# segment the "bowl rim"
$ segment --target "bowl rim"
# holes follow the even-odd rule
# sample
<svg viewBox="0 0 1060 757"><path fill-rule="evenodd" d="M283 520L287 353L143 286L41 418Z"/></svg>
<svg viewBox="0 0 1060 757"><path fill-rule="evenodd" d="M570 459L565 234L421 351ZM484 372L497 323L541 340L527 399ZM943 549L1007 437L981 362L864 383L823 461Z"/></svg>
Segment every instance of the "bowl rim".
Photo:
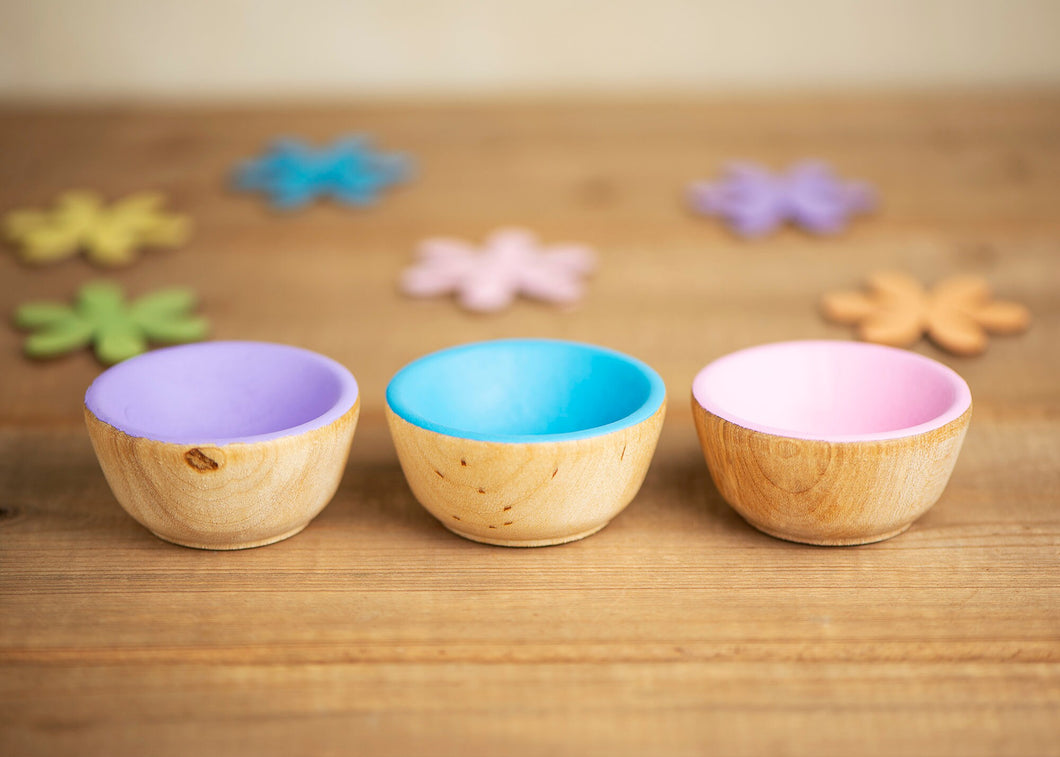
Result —
<svg viewBox="0 0 1060 757"><path fill-rule="evenodd" d="M692 398L703 410L743 428L772 436L836 443L848 443L882 441L909 438L941 428L963 416L971 408L972 398L968 384L956 371L936 360L909 350L878 344L845 340L790 340L757 345L734 351L712 361L698 371L692 382ZM922 364L946 381L954 390L954 399L944 410L923 423L886 431L858 434L824 434L771 426L749 420L714 404L705 395L704 385L713 371L750 353L768 351L781 347L788 348L793 346L809 346L834 348L844 352L875 352Z"/></svg>
<svg viewBox="0 0 1060 757"><path fill-rule="evenodd" d="M207 445L220 447L229 444L265 442L299 435L325 427L346 415L359 401L359 387L353 375L344 365L329 357L305 348L281 343L250 340L215 340L165 347L140 354L109 367L94 380L85 392L84 406L98 420L133 438L140 438L163 443L200 446ZM240 436L210 436L193 437L153 432L146 429L129 427L118 418L112 409L102 406L99 396L107 382L133 365L159 359L159 355L170 354L177 351L206 352L221 350L234 346L250 346L268 351L283 352L322 366L339 380L340 394L327 410L300 424L263 433Z"/></svg>
<svg viewBox="0 0 1060 757"><path fill-rule="evenodd" d="M625 353L603 346L578 341L544 338L505 338L501 339L470 342L435 351L416 359L402 367L392 378L387 387L386 400L388 408L398 417L414 426L451 437L497 443L549 443L580 440L598 437L636 425L654 416L664 404L666 397L665 384L657 372L646 363ZM492 349L513 344L522 346L559 345L576 348L587 352L614 357L633 367L649 381L649 395L638 407L621 418L606 424L562 433L540 434L509 434L487 433L444 425L433 421L413 411L401 400L400 390L403 377L433 361L455 353Z"/></svg>

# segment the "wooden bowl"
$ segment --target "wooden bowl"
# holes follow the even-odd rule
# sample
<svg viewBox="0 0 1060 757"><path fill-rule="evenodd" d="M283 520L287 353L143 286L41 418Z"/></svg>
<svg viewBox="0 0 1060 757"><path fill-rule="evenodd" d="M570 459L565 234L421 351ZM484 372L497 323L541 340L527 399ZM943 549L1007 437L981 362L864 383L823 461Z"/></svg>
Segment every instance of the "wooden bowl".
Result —
<svg viewBox="0 0 1060 757"><path fill-rule="evenodd" d="M321 355L291 346L252 342L209 342L157 350L120 363L99 376L85 394L85 417L92 443L105 476L117 500L130 515L160 538L180 545L208 549L240 549L273 543L299 533L326 505L334 495L344 471L360 408L358 386L347 368Z"/></svg>
<svg viewBox="0 0 1060 757"><path fill-rule="evenodd" d="M854 545L884 540L904 531L939 499L951 475L971 417L971 394L965 381L948 367L918 354L889 347L845 341L800 341L764 345L732 353L706 366L695 378L692 389L692 408L699 439L714 482L725 500L755 528L782 539L817 545Z"/></svg>
<svg viewBox="0 0 1060 757"><path fill-rule="evenodd" d="M434 353L411 363L396 374L387 389L387 417L401 465L414 495L440 522L456 534L475 541L504 546L544 546L578 540L601 529L633 499L642 484L655 449L665 414L665 386L656 372L640 361L612 350L586 344L538 339L514 339L470 344Z"/></svg>

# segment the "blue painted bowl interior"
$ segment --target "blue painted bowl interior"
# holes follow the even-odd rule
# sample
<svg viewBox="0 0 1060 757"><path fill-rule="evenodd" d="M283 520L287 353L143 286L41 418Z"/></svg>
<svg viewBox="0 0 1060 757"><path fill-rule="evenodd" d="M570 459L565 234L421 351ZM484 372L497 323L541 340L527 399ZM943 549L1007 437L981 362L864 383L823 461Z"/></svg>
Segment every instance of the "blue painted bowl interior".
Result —
<svg viewBox="0 0 1060 757"><path fill-rule="evenodd" d="M409 364L394 377L387 390L387 402L395 413L414 425L452 436L498 442L556 441L596 436L639 423L657 412L665 397L665 388L659 375L643 362L607 348L571 342L534 339L514 339L471 344L434 353Z"/></svg>

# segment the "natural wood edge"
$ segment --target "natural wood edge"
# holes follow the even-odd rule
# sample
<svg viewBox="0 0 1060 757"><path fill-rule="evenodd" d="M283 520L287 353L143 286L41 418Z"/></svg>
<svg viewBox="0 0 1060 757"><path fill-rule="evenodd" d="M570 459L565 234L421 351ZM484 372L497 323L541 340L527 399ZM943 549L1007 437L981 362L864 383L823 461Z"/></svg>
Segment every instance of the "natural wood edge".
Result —
<svg viewBox="0 0 1060 757"><path fill-rule="evenodd" d="M99 464L117 501L127 513L160 539L180 546L211 550L251 549L280 541L301 532L331 501L344 474L360 412L360 396L344 414L327 425L292 436L256 442L240 442L221 445L179 444L132 436L96 417L86 405L83 409L86 424Z"/></svg>
<svg viewBox="0 0 1060 757"><path fill-rule="evenodd" d="M517 548L526 548L556 546L581 540L603 530L611 523L609 521L600 525L578 533L566 536L546 539L532 540L494 539L464 533L446 523L442 523L450 532L467 540L487 545Z"/></svg>
<svg viewBox="0 0 1060 757"><path fill-rule="evenodd" d="M202 543L189 540L177 540L151 530L153 535L162 540L178 546L209 551L233 551L256 548L266 546L283 541L296 535L305 530L316 516L316 514L298 526L288 531L278 535L269 537L256 541L250 541L229 545L218 545L207 543Z"/></svg>
<svg viewBox="0 0 1060 757"><path fill-rule="evenodd" d="M499 546L526 547L557 545L584 538L602 529L636 497L651 463L665 417L666 399L648 419L601 436L564 441L501 443L453 437L413 425L387 407L387 419L405 477L416 499L450 531L472 541Z"/></svg>
<svg viewBox="0 0 1060 757"><path fill-rule="evenodd" d="M725 501L753 527L777 539L816 546L852 546L879 542L901 534L939 500L952 472L970 422L972 405L959 417L937 428L907 437L857 442L833 442L772 435L749 429L714 414L702 407L692 394L691 403L697 434L712 480Z"/></svg>

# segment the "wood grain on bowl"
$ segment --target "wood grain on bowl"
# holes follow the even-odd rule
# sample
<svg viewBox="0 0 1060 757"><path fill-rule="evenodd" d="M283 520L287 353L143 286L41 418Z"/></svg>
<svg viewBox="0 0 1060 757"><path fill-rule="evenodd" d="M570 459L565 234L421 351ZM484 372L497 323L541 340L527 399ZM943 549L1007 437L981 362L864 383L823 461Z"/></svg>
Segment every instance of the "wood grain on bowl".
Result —
<svg viewBox="0 0 1060 757"><path fill-rule="evenodd" d="M97 418L86 406L83 411L92 442L105 476L117 500L133 518L164 540L189 547L223 550L261 546L285 539L304 529L335 495L345 467L361 407L359 398L346 413L328 425L296 435L255 442L225 444L218 446L171 443L131 436Z"/></svg>
<svg viewBox="0 0 1060 757"><path fill-rule="evenodd" d="M836 442L785 437L745 428L707 411L692 397L692 410L699 440L713 479L724 499L749 523L765 533L790 541L820 545L855 545L880 541L901 533L936 503L947 485L969 425L971 409L941 427L912 436L874 441Z"/></svg>
<svg viewBox="0 0 1060 757"><path fill-rule="evenodd" d="M402 469L417 500L451 531L471 540L497 545L530 547L560 544L589 536L607 525L637 495L648 469L661 431L666 408L665 400L655 413L639 423L600 436L564 441L513 443L480 441L445 435L409 423L387 407L387 417Z"/></svg>

